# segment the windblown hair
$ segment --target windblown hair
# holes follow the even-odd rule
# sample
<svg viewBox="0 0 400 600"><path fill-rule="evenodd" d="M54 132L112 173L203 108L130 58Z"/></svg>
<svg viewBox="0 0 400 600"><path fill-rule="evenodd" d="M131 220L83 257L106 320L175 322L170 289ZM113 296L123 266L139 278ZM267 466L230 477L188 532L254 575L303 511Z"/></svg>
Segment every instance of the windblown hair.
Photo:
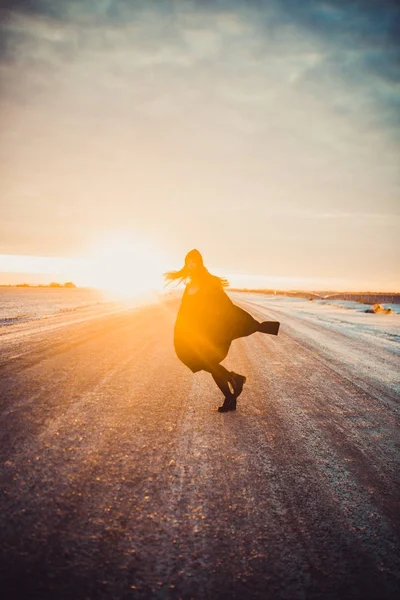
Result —
<svg viewBox="0 0 400 600"><path fill-rule="evenodd" d="M199 251L193 248L186 256L184 266L179 270L169 271L164 274L166 285L168 285L175 280L177 285L182 282L186 283L190 276L188 266L188 262L192 260L196 261L198 265L196 276L199 279L200 283L210 282L212 281L224 287L228 286L229 284L228 280L211 274L206 268L203 263L203 259Z"/></svg>

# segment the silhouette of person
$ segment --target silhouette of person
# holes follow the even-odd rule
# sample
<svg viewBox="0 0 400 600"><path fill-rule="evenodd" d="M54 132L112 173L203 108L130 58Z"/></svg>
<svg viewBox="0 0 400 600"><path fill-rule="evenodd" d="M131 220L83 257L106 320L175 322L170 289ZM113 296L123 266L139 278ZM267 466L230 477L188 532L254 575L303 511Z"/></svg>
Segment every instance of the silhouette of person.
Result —
<svg viewBox="0 0 400 600"><path fill-rule="evenodd" d="M174 347L178 358L194 373L203 370L210 373L224 396L224 404L217 409L221 412L236 411L236 399L241 394L246 376L228 370L220 363L227 356L232 340L259 332L277 335L280 323L273 321L259 322L244 310L234 304L222 288L229 283L224 279L211 274L204 265L202 256L198 250L193 249L186 255L184 266L178 271L169 271L163 275L168 283L174 281L185 282L186 286L176 320L174 331Z"/></svg>

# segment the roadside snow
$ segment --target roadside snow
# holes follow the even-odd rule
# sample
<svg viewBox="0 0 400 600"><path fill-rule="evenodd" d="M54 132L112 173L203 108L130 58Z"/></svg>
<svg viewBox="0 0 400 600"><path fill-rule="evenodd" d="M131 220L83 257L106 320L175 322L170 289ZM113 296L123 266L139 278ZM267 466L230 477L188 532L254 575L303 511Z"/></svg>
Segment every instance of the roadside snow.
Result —
<svg viewBox="0 0 400 600"><path fill-rule="evenodd" d="M262 321L263 312L265 320L275 318L281 322L280 334L288 331L302 343L306 343L335 369L347 372L352 379L370 380L371 384L385 387L390 394L400 395L400 314L370 314L364 312L368 305L346 307L331 304L324 301L309 301L305 299L249 293L233 293L232 298Z"/></svg>
<svg viewBox="0 0 400 600"><path fill-rule="evenodd" d="M285 313L343 334L364 341L369 344L378 345L387 350L396 354L400 354L400 314L394 312L390 314L373 314L364 312L370 306L353 302L337 301L333 304L325 300L309 301L304 299L281 296L272 296L260 294L240 294L241 297L254 304L285 312Z"/></svg>

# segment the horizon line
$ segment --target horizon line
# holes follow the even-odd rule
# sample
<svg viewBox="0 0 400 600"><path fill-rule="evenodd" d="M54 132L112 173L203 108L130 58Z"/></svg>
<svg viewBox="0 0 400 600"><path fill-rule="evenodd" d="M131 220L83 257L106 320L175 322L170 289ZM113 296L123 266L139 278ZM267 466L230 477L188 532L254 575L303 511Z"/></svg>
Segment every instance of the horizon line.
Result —
<svg viewBox="0 0 400 600"><path fill-rule="evenodd" d="M400 291L386 290L380 291L364 289L354 290L335 288L314 288L312 289L300 288L248 287L228 286L225 288L230 291L247 292L267 292L273 295L281 292L288 293L298 293L319 294L324 292L354 295L400 295ZM29 283L25 282L17 283L0 283L0 287L11 287L28 288L45 287L59 289L89 289L93 290L104 291L104 288L97 286L74 284L74 287L64 285L67 283L75 283L73 282L65 282L63 283L55 281L50 283ZM157 292L162 292L162 290L153 289L148 291ZM51 283L58 285L52 286Z"/></svg>

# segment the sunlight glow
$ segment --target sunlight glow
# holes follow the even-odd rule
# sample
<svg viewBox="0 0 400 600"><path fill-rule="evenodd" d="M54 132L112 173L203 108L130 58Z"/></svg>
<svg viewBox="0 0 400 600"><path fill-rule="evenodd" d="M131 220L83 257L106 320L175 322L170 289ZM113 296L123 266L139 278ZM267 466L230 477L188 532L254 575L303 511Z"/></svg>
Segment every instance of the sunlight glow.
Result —
<svg viewBox="0 0 400 600"><path fill-rule="evenodd" d="M147 240L123 233L115 233L106 235L92 244L80 275L86 281L88 285L102 289L122 298L157 290L161 290L163 283L162 273L166 270L167 263L161 250Z"/></svg>

